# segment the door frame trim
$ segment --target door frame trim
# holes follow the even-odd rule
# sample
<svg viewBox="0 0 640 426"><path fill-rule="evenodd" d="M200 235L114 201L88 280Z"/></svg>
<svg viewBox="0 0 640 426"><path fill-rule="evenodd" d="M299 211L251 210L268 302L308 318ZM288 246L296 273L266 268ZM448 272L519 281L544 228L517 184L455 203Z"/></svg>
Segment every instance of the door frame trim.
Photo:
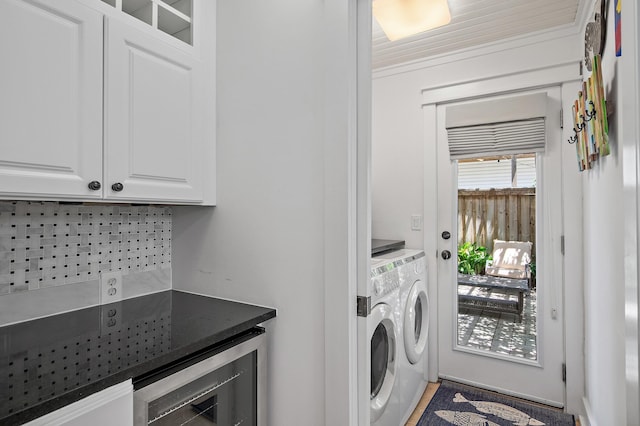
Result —
<svg viewBox="0 0 640 426"><path fill-rule="evenodd" d="M436 170L437 159L429 145L437 139L437 119L436 110L437 104L469 100L481 97L552 86L561 86L562 106L565 110L567 88L582 80L579 61L561 64L523 72L498 75L459 84L422 89L422 105L424 121L424 182L425 194L432 187L433 193L437 193L437 184L430 172ZM584 392L584 356L583 352L584 330L582 318L583 303L575 304L580 306L568 307L565 298L564 333L565 361L576 374L567 375L565 394L565 410L574 413L585 413L582 397ZM437 280L438 231L437 226L437 201L424 197L424 224L431 223L431 228L425 226L424 239L425 253L435 253L436 257L427 256L429 275L429 290L432 300L438 299ZM574 295L573 300L583 300L583 292L580 275L582 268L573 269L584 261L577 255L564 256L564 265L570 264L572 269L565 269L564 293ZM429 337L429 377L431 381L437 379L438 372L437 333L431 333ZM581 245L582 238L573 227L565 230L565 238ZM581 197L582 189L579 179L570 179L570 184L575 191L572 196L564 192L564 197ZM431 325L438 324L438 308L432 309ZM570 126L564 126L562 133L562 141L570 136ZM563 173L563 178L569 173ZM567 148L563 144L563 151Z"/></svg>
<svg viewBox="0 0 640 426"><path fill-rule="evenodd" d="M624 205L624 245L625 265L624 278L625 290L624 294L625 312L625 370L626 414L628 422L640 418L640 407L638 403L640 396L640 372L639 351L640 321L639 317L640 295L639 285L640 241L639 231L640 227L639 201L640 197L640 150L637 142L640 135L640 124L637 119L640 108L640 55L637 50L640 46L640 31L638 27L640 20L640 8L636 2L626 2L624 8L624 22L622 26L623 53L622 60L618 62L620 75L619 87L625 87L621 92L622 100L618 102L621 118L618 122L621 126L621 147L624 152L623 159Z"/></svg>

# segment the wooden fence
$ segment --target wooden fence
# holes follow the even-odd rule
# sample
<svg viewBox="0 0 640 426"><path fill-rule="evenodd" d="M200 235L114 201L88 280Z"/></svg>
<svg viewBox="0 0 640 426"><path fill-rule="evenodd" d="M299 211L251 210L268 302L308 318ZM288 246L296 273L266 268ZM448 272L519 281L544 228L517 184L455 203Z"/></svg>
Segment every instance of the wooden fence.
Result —
<svg viewBox="0 0 640 426"><path fill-rule="evenodd" d="M529 241L534 244L532 253L535 253L535 207L535 188L512 188L508 189L474 190L458 190L458 234L459 244L466 242L475 242L479 245L485 246L490 254L494 239L521 241Z"/></svg>

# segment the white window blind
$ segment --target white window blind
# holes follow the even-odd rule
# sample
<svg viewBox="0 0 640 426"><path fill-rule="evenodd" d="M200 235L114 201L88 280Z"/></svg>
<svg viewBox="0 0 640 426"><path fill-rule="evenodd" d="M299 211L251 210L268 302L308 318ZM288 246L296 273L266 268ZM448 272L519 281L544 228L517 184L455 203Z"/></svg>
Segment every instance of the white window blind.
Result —
<svg viewBox="0 0 640 426"><path fill-rule="evenodd" d="M543 117L534 119L463 127L448 129L448 140L451 159L457 159L472 158L480 156L486 156L542 152L545 147L545 121Z"/></svg>
<svg viewBox="0 0 640 426"><path fill-rule="evenodd" d="M546 92L537 94L516 96L507 98L461 104L447 107L446 114L446 124L451 160L484 156L507 155L544 151L546 139L545 125L546 105Z"/></svg>

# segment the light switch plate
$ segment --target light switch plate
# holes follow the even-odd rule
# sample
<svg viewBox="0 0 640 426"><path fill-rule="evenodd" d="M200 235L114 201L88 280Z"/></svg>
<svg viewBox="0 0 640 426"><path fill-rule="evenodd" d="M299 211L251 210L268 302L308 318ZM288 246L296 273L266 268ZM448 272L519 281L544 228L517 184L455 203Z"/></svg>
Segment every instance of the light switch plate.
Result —
<svg viewBox="0 0 640 426"><path fill-rule="evenodd" d="M120 301L122 298L122 271L113 271L111 272L102 272L100 275L100 304L105 304Z"/></svg>
<svg viewBox="0 0 640 426"><path fill-rule="evenodd" d="M411 229L417 231L422 230L422 215L412 215L411 218Z"/></svg>

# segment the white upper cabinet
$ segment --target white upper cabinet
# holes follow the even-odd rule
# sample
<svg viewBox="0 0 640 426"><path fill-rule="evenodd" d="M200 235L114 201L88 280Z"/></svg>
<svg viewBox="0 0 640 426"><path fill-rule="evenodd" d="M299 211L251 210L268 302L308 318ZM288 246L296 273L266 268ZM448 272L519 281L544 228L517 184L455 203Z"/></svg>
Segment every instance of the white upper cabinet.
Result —
<svg viewBox="0 0 640 426"><path fill-rule="evenodd" d="M105 185L105 196L110 199L127 200L201 201L203 197L203 142L202 115L198 113L204 110L203 97L198 88L204 87L204 65L195 56L166 43L159 43L156 38L139 29L115 20L108 20L107 25L105 47Z"/></svg>
<svg viewBox="0 0 640 426"><path fill-rule="evenodd" d="M215 7L206 0L0 0L0 53L3 63L0 94L0 199L31 199L199 204L212 205L215 201Z"/></svg>
<svg viewBox="0 0 640 426"><path fill-rule="evenodd" d="M7 198L17 196L82 198L86 199L101 198L102 192L88 189L88 183L92 181L102 182L102 89L103 15L74 1L60 0L26 1L22 0L1 0L0 5L0 57L2 61L0 84L0 192Z"/></svg>

